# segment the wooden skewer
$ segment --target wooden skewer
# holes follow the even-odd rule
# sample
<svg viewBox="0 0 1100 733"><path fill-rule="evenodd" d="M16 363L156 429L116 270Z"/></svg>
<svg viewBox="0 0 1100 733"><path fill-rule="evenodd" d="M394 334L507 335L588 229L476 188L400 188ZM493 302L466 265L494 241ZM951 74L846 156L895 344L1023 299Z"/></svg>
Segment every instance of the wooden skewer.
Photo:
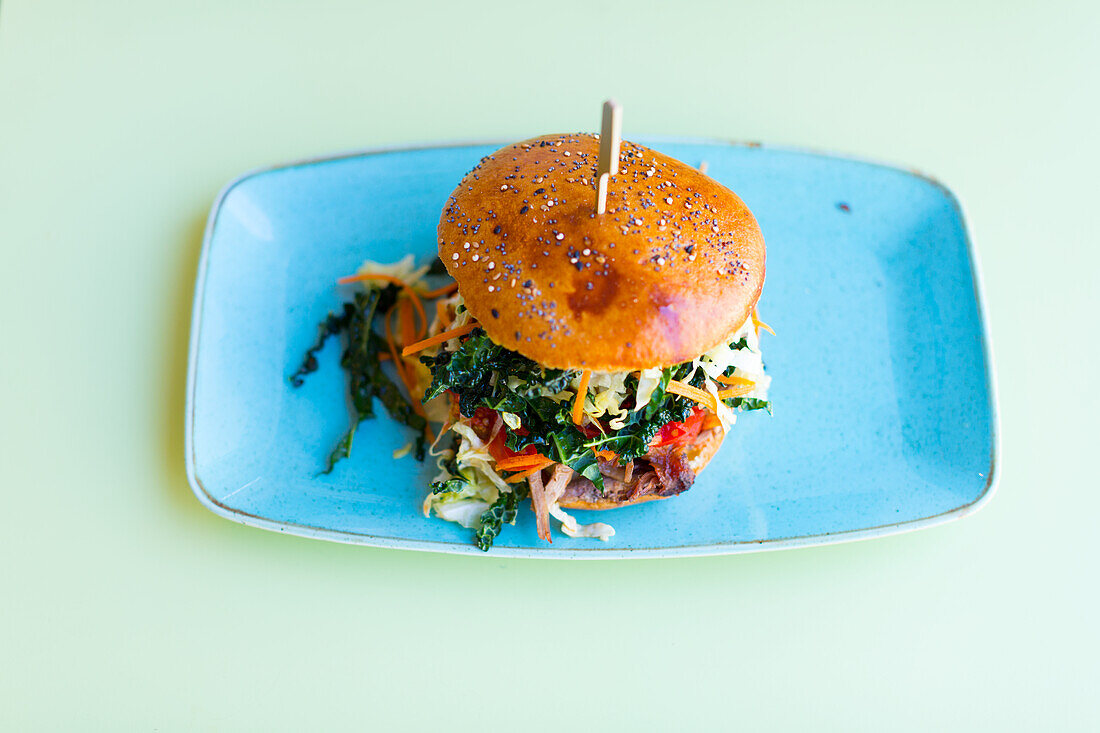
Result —
<svg viewBox="0 0 1100 733"><path fill-rule="evenodd" d="M597 170L598 179L597 192L597 214L603 214L606 210L607 188L610 176L618 174L621 142L621 126L622 108L620 104L610 99L603 104L599 156Z"/></svg>
<svg viewBox="0 0 1100 733"><path fill-rule="evenodd" d="M603 106L599 161L597 174L607 173L614 175L618 174L621 136L621 123L622 109L620 104L613 100L608 99Z"/></svg>

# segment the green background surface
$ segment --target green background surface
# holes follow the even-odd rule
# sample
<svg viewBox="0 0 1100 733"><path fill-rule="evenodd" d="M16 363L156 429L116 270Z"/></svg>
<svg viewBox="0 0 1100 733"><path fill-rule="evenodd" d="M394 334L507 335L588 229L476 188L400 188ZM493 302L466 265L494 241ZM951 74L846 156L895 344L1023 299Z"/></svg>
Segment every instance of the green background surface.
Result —
<svg viewBox="0 0 1100 733"><path fill-rule="evenodd" d="M1097 730L1099 486L1096 474L1098 328L1097 137L1100 17L1095 3L833 3L481 3L36 2L5 0L0 8L0 472L3 524L0 534L0 728L29 729L796 730ZM976 516L931 530L860 543L742 556L630 562L543 562L388 551L307 540L235 525L202 509L188 487L183 464L183 405L190 302L204 218L221 184L249 168L352 148L454 138L510 138L596 127L601 100L613 94L625 107L624 133L717 136L838 150L920 168L945 180L966 204L984 272L1001 396L1004 470L998 496Z"/></svg>

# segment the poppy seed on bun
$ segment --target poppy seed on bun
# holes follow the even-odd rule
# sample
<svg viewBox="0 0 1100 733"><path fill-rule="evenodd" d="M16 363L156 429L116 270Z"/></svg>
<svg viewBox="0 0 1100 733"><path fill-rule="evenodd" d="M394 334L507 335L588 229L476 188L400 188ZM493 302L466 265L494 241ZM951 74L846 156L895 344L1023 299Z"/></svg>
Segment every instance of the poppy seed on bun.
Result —
<svg viewBox="0 0 1100 733"><path fill-rule="evenodd" d="M765 244L755 218L741 199L726 187L684 163L640 145L622 141L618 173L609 179L606 213L595 214L599 137L591 134L557 134L511 144L482 159L451 194L438 226L439 256L457 284L469 311L495 343L520 353L546 367L622 371L672 365L693 359L726 341L747 320L760 295L765 275Z"/></svg>

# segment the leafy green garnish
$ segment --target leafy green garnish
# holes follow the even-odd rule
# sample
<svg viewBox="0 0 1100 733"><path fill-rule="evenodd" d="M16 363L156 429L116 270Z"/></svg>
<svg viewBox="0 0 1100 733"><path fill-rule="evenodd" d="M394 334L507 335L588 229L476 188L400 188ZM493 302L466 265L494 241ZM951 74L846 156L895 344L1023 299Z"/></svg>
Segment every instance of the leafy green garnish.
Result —
<svg viewBox="0 0 1100 733"><path fill-rule="evenodd" d="M345 349L340 362L347 375L353 413L349 428L329 455L323 473L328 475L332 471L336 463L350 455L355 432L360 422L375 417L373 402L376 397L392 418L407 425L418 433L415 450L417 460L423 460L426 446L424 437L425 419L415 412L396 384L383 371L379 355L387 349L385 341L373 328L376 315L389 309L396 300L398 289L394 286L379 287L370 284L365 292L357 293L352 303L345 303L342 316L331 314L320 324L320 333L316 344L308 350L300 368L289 380L297 388L304 382L304 377L317 369L316 354L330 336L344 333L346 337Z"/></svg>
<svg viewBox="0 0 1100 733"><path fill-rule="evenodd" d="M437 495L451 493L459 493L469 487L470 483L465 479L458 477L436 482L431 483L432 493Z"/></svg>
<svg viewBox="0 0 1100 733"><path fill-rule="evenodd" d="M433 380L425 394L425 402L450 389L459 396L459 407L463 415L471 417L480 405L513 412L518 411L508 409L508 405L520 406L524 400L540 392L539 387L544 385L554 391L561 391L576 375L576 371L546 370L528 358L494 343L481 328L475 328L461 343L457 351L440 351L436 357L425 356L420 359L432 370ZM527 390L514 391L507 387L507 377L515 377L526 384Z"/></svg>
<svg viewBox="0 0 1100 733"><path fill-rule="evenodd" d="M316 356L323 348L329 337L338 335L345 330L354 310L354 305L345 302L341 316L330 312L325 320L319 324L319 333L315 344L306 351L300 368L288 378L293 387L300 387L304 382L304 377L320 368Z"/></svg>
<svg viewBox="0 0 1100 733"><path fill-rule="evenodd" d="M508 430L507 443L514 451L533 446L590 479L602 491L603 481L587 435L571 422L571 401L558 402L546 395L563 391L576 375L577 371L545 369L526 357L492 342L482 329L476 328L462 342L456 351L441 351L436 357L426 356L420 359L432 370L433 380L425 395L427 401L450 389L458 398L460 413L471 418L479 407L516 414L525 428L526 436ZM516 387L509 386L510 378L515 378Z"/></svg>
<svg viewBox="0 0 1100 733"><path fill-rule="evenodd" d="M682 422L690 416L695 406L693 401L667 392L667 385L672 379L683 380L691 370L691 362L664 369L660 380L644 410L630 411L623 428L589 443L592 447L617 452L622 463L644 456L649 450L649 445L662 427L670 422ZM691 386L702 387L705 377L700 370L688 382ZM638 382L631 376L626 383L627 389L636 392Z"/></svg>
<svg viewBox="0 0 1100 733"><path fill-rule="evenodd" d="M433 494L458 493L471 485L469 481L463 478L460 473L456 456L457 444L452 435L450 455L441 460L441 468L452 478L435 481L429 486Z"/></svg>
<svg viewBox="0 0 1100 733"><path fill-rule="evenodd" d="M770 400L764 400L756 398L740 397L736 397L725 401L730 407L746 411L765 409L769 414L772 414L772 406Z"/></svg>
<svg viewBox="0 0 1100 733"><path fill-rule="evenodd" d="M486 552L491 548L495 539L501 531L505 523L511 524L515 520L519 503L528 496L528 490L525 484L515 486L511 492L501 492L497 499L480 517L481 525L476 534L476 543L479 549Z"/></svg>
<svg viewBox="0 0 1100 733"><path fill-rule="evenodd" d="M730 348L736 351L737 350L749 349L747 338L743 337L736 342L730 344Z"/></svg>
<svg viewBox="0 0 1100 733"><path fill-rule="evenodd" d="M515 452L534 446L538 451L588 478L602 493L604 481L593 449L609 449L618 454L623 464L646 454L653 438L667 422L686 420L695 405L688 399L666 392L669 380L686 378L692 367L690 362L665 369L646 409L629 413L623 428L607 435L592 436L571 423L572 400L558 401L548 396L565 390L578 372L571 370L544 369L535 362L492 342L481 328L477 328L453 351L442 351L435 357L420 357L432 372L433 380L425 396L426 401L450 389L458 398L460 412L471 418L479 407L516 414L525 428L522 434L507 429L506 445ZM630 375L625 383L628 393L637 393L637 379ZM702 386L704 377L700 370L689 382L694 386Z"/></svg>

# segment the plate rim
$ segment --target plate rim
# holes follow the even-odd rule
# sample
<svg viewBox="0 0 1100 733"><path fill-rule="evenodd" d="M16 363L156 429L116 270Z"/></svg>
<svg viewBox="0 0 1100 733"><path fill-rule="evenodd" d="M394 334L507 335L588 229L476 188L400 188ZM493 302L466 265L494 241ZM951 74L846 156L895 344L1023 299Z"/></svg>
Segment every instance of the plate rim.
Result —
<svg viewBox="0 0 1100 733"><path fill-rule="evenodd" d="M194 287L189 342L184 419L185 465L189 485L199 502L214 514L247 526L316 539L373 547L487 557L514 557L532 559L619 559L729 555L845 543L907 533L945 524L974 514L990 502L1000 481L1001 431L995 363L983 278L967 212L958 196L936 177L919 170L859 156L805 147L765 144L760 142L708 137L649 135L636 138L647 144L663 143L742 147L834 159L886 169L923 180L941 191L958 214L965 240L982 343L987 397L990 408L990 430L991 446L986 481L981 493L970 502L932 516L864 528L764 540L725 542L635 549L600 546L584 549L494 547L486 554L471 544L380 536L278 521L226 506L208 492L198 474L194 451L195 393L198 354L209 255L217 222L226 198L240 184L257 176L295 168L379 154L509 144L499 139L463 139L371 147L303 158L284 163L253 168L228 181L216 195L206 221Z"/></svg>

